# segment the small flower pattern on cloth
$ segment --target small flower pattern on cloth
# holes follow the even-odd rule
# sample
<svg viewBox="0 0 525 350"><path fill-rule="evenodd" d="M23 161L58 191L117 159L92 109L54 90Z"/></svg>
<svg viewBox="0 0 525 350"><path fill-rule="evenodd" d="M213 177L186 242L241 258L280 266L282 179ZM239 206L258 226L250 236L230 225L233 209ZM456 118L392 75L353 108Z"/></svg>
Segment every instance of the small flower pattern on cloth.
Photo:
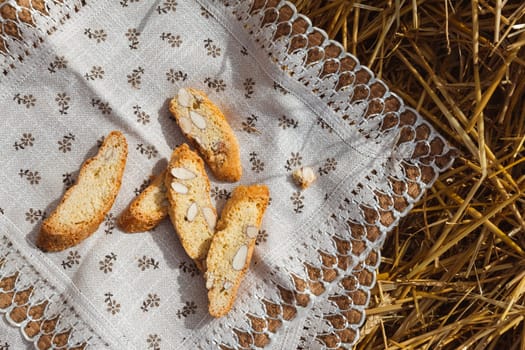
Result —
<svg viewBox="0 0 525 350"><path fill-rule="evenodd" d="M121 189L112 208L103 218L98 230L78 246L46 256L64 274L70 277L102 317L107 319L139 349L168 349L179 343L184 348L209 347L208 340L235 337L231 331L257 313L283 324L283 307L273 302L280 297L276 281L287 283L290 275L304 273L301 252L311 251L310 260L318 261L320 247L307 245L326 234L318 226L327 218L351 226L353 217L338 217L335 210L351 200L341 197L342 204L329 201L350 177L361 178L380 162L359 149L326 118L304 103L284 81L274 81L254 58L254 52L236 40L208 10L196 2L176 0L160 0L153 5L143 0L121 0L105 3L108 11L74 18L75 24L49 36L53 49L31 65L35 69L32 78L8 85L0 95L0 100L6 111L7 129L3 131L4 153L0 158L5 165L3 179L8 186L0 190L0 215L16 223L29 240L34 239L43 220L53 211L63 194L77 183L82 162L95 155L110 130L123 130L128 142L128 159ZM164 168L173 148L186 141L169 111L169 101L181 87L195 87L205 92L223 111L239 141L243 171L242 184L265 183L270 187L271 201L262 225L257 231L254 263L240 288L232 319L209 320L204 275L185 253L169 221L165 220L157 227L145 233L125 234L118 228L118 216L135 197L139 195ZM210 196L220 212L236 185L220 182L211 175ZM309 188L303 191L291 181L291 173L304 165L315 170L318 180ZM308 271L310 281L297 279L292 283L316 285L321 271ZM362 195L362 202L373 208L375 199ZM248 339L252 336L236 328L236 337ZM405 169L396 162L395 174L404 176ZM0 350L9 348L9 344L0 337ZM370 225L381 220L370 214ZM358 217L360 207L349 212ZM347 127L351 120L340 120ZM334 249L335 242L324 243ZM278 260L287 263L277 267Z"/></svg>
<svg viewBox="0 0 525 350"><path fill-rule="evenodd" d="M238 94L247 103L254 101L259 106L260 91L266 89L279 96L286 96L288 92L279 84L250 69L241 70L237 79L222 73L219 68L232 51L237 54L236 63L248 67L253 64L246 48L236 43L230 48L210 31L201 33L199 39L188 38L183 26L166 24L178 22L183 16L179 1L160 1L155 8L156 15L149 20L153 23L165 23L165 30L160 33L130 21L119 32L94 18L73 35L81 44L94 50L105 45L122 49L128 57L117 64L88 56L80 61L67 51L51 56L42 66L43 73L62 79L69 79L71 66L77 67L83 80L80 91L70 88L50 86L51 98L49 105L53 116L61 120L56 130L55 143L52 148L41 138L37 128L26 125L11 137L12 151L24 152L34 160L32 166L20 166L17 173L21 181L20 186L35 187L49 181L50 172L37 167L38 152L36 146L45 147L51 158L72 157L101 144L109 126L102 128L95 138L86 135L79 126L90 119L83 116L89 113L91 120L123 121L136 130L157 129L161 121L169 121L169 128L177 128L168 112L161 106L182 86L195 86L207 92L213 101L225 107L231 94ZM267 135L270 128L276 127L284 138L293 136L289 131L304 128L326 129L326 124L314 118L308 123L299 120L299 116L290 111L265 111L259 107L231 124L240 139L248 178L262 181L274 171L289 173L308 159L303 150L293 147L275 158L259 147L245 146L250 140ZM106 251L88 259L82 245L56 254L61 270L72 273L78 269L91 269L104 278L127 272L136 273L139 280L160 276L171 270L179 274L179 278L201 289L202 274L193 261L180 254L175 265L167 265L166 259L139 248L133 252L134 257L114 246L108 246ZM153 287L136 291L139 296L137 310L142 314L161 318L151 324L160 323L165 309L170 303L177 306L171 311L176 320L199 319L206 315L206 307L188 293L165 297L164 292ZM136 163L149 164L140 171L145 177L137 178L133 184L126 183L121 190L129 200L143 191L151 182L152 167L169 154L158 138L133 139L129 138L130 172L137 173ZM115 318L135 311L119 285L108 285L94 300L109 317ZM59 176L53 183L59 191L53 194L55 198L76 183L80 163L70 160L56 165ZM50 101L43 93L26 89L12 94L11 103L25 113L41 107L44 101ZM283 193L281 203L290 214L302 215L308 207L304 194L290 183L288 193ZM30 200L25 203L25 221L35 228L54 207L44 201L39 207ZM104 217L98 231L103 233L105 238L97 233L93 235L111 242L122 234L116 224L118 212L113 210ZM198 54L198 60L211 68L190 72L191 67L176 59L178 50L190 46ZM151 349L160 349L168 335L153 327L144 332L145 345ZM174 58L156 66L140 56L141 50L156 46L159 54L169 55ZM231 197L231 185L214 184L209 195L221 206ZM129 97L125 105L116 103L114 98L102 92L108 82L118 82L118 89L123 89ZM163 85L163 101L159 104L152 103L146 97L153 83ZM127 12L134 13L143 2L139 0L123 0L118 2L124 17ZM319 175L326 175L336 170L337 160L331 158L318 164ZM272 231L263 228L258 231L256 243L261 249L271 241ZM200 6L196 14L201 21L215 21L210 13ZM164 227L152 230L151 235L168 234ZM9 210L9 203L0 203L3 212ZM279 170L274 170L274 164L279 164ZM179 137L177 143L185 142Z"/></svg>
<svg viewBox="0 0 525 350"><path fill-rule="evenodd" d="M13 147L17 150L22 150L26 148L26 147L30 147L34 146L35 139L33 135L30 133L23 133L19 140L14 142Z"/></svg>

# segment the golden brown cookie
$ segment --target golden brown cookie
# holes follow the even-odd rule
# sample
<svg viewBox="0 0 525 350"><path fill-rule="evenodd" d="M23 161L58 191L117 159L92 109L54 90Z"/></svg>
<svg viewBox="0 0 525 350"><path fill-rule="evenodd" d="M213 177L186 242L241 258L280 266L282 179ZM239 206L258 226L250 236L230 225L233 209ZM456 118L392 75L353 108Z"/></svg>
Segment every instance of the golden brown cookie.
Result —
<svg viewBox="0 0 525 350"><path fill-rule="evenodd" d="M75 245L79 243L93 233L104 219L105 215L109 212L119 191L127 157L127 143L123 134L118 131L112 131L105 139L96 156L87 160L81 167L78 178L77 183L66 191L60 203L50 216L44 220L37 238L37 246L44 251L60 251Z"/></svg>
<svg viewBox="0 0 525 350"><path fill-rule="evenodd" d="M221 317L228 313L232 306L242 279L248 268L250 263L260 225L269 200L269 189L263 185L253 185L251 186L240 186L235 189L224 208L217 226L217 231L213 237L206 261L207 270L205 274L209 303L209 313L215 317Z"/></svg>
<svg viewBox="0 0 525 350"><path fill-rule="evenodd" d="M125 211L121 213L118 219L118 226L124 231L129 233L144 232L152 229L158 225L168 214L168 210L169 204L164 183L165 179L166 171L164 171L156 177L148 187L133 200Z"/></svg>
<svg viewBox="0 0 525 350"><path fill-rule="evenodd" d="M216 178L224 181L235 182L241 178L242 170L240 159L240 152L238 142L232 130L225 117L218 107L212 103L204 93L198 90L190 88L181 88L177 94L170 103L170 110L183 133L192 143L198 150L210 168Z"/></svg>
<svg viewBox="0 0 525 350"><path fill-rule="evenodd" d="M202 269L215 229L217 217L216 210L210 199L210 184L204 167L204 163L197 153L191 150L187 144L182 144L173 151L168 167L165 179L165 184L170 205L168 212L172 223L184 249L187 253L196 263L198 267Z"/></svg>

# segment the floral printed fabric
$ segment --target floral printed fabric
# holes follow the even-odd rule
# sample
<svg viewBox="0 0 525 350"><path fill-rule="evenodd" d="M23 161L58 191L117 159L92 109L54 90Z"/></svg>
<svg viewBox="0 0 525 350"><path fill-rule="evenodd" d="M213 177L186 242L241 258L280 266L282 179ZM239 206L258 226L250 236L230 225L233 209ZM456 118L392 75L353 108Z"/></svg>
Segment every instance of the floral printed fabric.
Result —
<svg viewBox="0 0 525 350"><path fill-rule="evenodd" d="M117 128L128 137L129 155L121 190L115 204L97 231L81 244L62 252L43 255L52 273L62 276L63 287L78 290L82 304L73 298L70 302L78 308L88 308L93 318L113 329L111 334L132 347L143 349L208 348L237 339L232 332L233 327L246 327L246 315L261 309L256 305L275 296L275 283L284 281L306 261L314 259L322 244L307 246L304 236L315 243L320 223L339 209L340 201L372 169L381 168L382 161L373 156L382 147L375 145L371 156L363 139L345 140L327 119L308 105L317 98L271 78L241 41L229 32L230 27L215 18L208 9L193 1L166 1L124 0L89 3L50 36L13 72L1 78L0 103L3 107L3 127L0 131L1 156L0 218L14 224L16 230L3 229L8 238L16 235L17 246L27 257L37 253L33 245L42 220L55 208L64 191L74 184L80 166L85 159L95 154L105 135ZM271 202L258 237L252 267L239 291L239 297L231 314L223 320L213 320L207 313L206 289L201 273L183 251L169 222L165 221L151 232L124 235L116 225L116 217L149 183L151 175L161 172L173 148L185 141L168 110L169 101L182 86L201 88L226 114L239 140L244 173L241 184L266 183L271 190ZM314 339L299 339L307 315L302 315L272 336L271 348L324 347ZM302 192L290 180L291 171L303 165L315 168L318 181L310 188ZM211 194L219 212L236 184L221 183L212 178ZM0 336L0 350L6 341ZM22 344L21 338L9 341Z"/></svg>

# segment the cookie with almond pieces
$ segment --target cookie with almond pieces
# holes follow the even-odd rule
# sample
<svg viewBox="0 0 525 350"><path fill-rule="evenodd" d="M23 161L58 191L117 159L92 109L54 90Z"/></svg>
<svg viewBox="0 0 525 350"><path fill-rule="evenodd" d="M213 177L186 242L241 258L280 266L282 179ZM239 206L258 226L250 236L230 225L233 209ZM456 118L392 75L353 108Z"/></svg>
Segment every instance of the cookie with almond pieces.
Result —
<svg viewBox="0 0 525 350"><path fill-rule="evenodd" d="M217 218L216 210L211 201L210 194L210 183L204 167L204 162L198 154L190 149L187 144L182 144L173 151L167 170L165 180L165 185L167 189L167 195L170 205L168 210L169 216L182 245L186 252L195 262L198 267L202 270L215 229Z"/></svg>
<svg viewBox="0 0 525 350"><path fill-rule="evenodd" d="M219 108L208 98L204 92L191 88L181 88L176 96L171 100L169 108L183 133L198 150L210 168L215 177L220 180L231 182L239 181L242 175L242 168L240 158L240 151L238 141L226 118Z"/></svg>
<svg viewBox="0 0 525 350"><path fill-rule="evenodd" d="M217 231L213 237L206 261L206 271L205 276L209 302L209 313L215 317L221 317L227 314L233 305L240 284L249 266L264 213L268 205L269 199L269 191L266 185L253 185L249 186L238 186L233 192L231 197L226 203L216 227Z"/></svg>

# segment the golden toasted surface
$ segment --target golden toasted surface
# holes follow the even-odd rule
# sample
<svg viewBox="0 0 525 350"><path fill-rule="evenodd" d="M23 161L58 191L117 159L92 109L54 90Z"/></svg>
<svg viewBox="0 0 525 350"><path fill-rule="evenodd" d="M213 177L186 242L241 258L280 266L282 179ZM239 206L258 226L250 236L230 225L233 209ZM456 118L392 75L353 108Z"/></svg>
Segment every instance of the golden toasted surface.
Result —
<svg viewBox="0 0 525 350"><path fill-rule="evenodd" d="M120 188L127 157L127 143L123 134L118 131L112 131L105 139L96 156L87 160L81 167L78 178L77 183L66 191L60 203L48 218L44 220L36 244L44 251L60 251L77 244L86 238L96 230L112 206Z"/></svg>
<svg viewBox="0 0 525 350"><path fill-rule="evenodd" d="M198 150L210 168L216 178L222 180L232 182L240 180L242 173L239 144L235 135L224 115L217 106L210 101L204 92L190 88L181 88L177 94L170 103L170 110L177 122L183 133Z"/></svg>
<svg viewBox="0 0 525 350"><path fill-rule="evenodd" d="M166 174L166 170L155 177L149 186L132 201L126 210L119 215L118 223L119 227L124 231L129 233L142 232L150 230L157 226L168 214L168 210L169 204L164 183Z"/></svg>
<svg viewBox="0 0 525 350"><path fill-rule="evenodd" d="M235 299L240 283L249 266L261 222L269 200L269 189L263 185L253 185L251 186L239 186L233 191L232 196L225 205L220 219L217 225L217 231L212 240L206 262L207 271L205 275L209 301L209 311L212 316L217 317L225 316L231 308Z"/></svg>
<svg viewBox="0 0 525 350"><path fill-rule="evenodd" d="M198 266L202 267L202 262L206 257L215 229L217 214L210 198L210 184L204 167L204 163L197 153L191 150L186 143L174 149L168 167L165 179L165 184L167 191L167 196L170 204L168 212L172 223L184 249L191 258L195 260Z"/></svg>

